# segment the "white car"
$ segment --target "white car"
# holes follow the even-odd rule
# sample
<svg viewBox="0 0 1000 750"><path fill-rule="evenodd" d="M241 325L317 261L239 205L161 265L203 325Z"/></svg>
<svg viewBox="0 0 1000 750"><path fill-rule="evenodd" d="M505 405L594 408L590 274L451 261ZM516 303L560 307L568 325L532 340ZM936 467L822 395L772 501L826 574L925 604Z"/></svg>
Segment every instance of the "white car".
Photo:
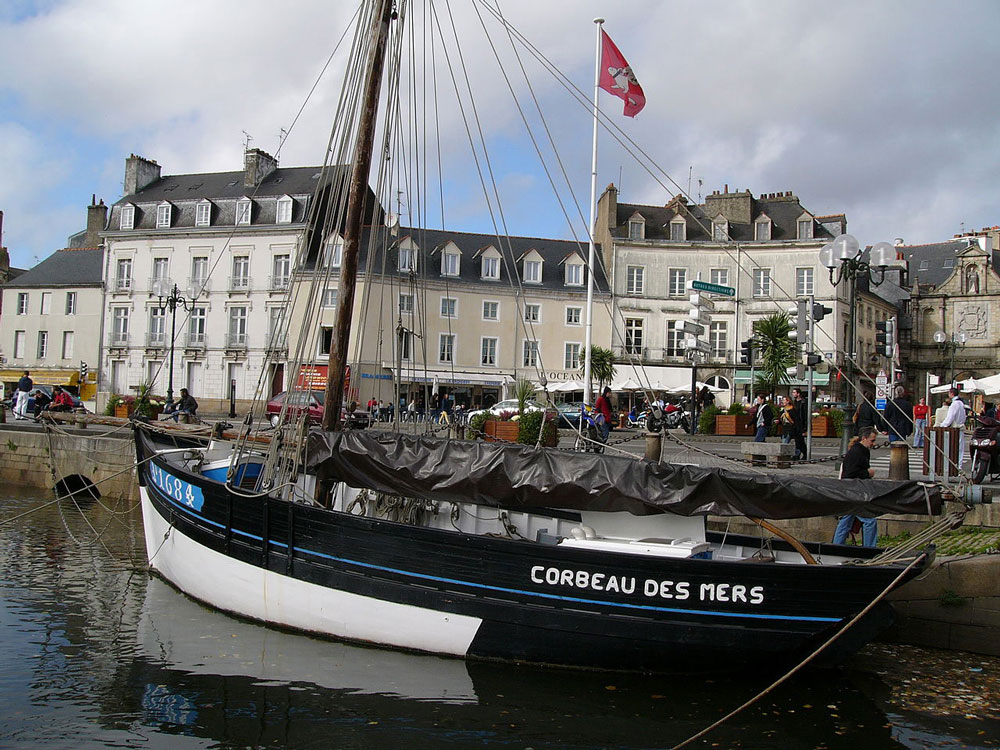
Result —
<svg viewBox="0 0 1000 750"><path fill-rule="evenodd" d="M486 412L494 416L499 416L505 413L518 413L518 401L515 399L507 399L497 403L487 409L481 409L472 411L468 413L467 418L471 419L480 414ZM525 412L542 411L546 408L540 403L533 400L527 400L525 403Z"/></svg>

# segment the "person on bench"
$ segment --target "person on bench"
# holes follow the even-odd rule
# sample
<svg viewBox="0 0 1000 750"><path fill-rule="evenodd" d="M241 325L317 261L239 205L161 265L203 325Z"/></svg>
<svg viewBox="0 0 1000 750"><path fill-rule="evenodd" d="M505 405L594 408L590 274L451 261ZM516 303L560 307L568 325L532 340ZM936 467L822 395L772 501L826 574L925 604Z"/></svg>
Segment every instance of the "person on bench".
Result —
<svg viewBox="0 0 1000 750"><path fill-rule="evenodd" d="M180 398L169 412L176 423L182 414L187 416L185 422L194 421L198 407L198 402L191 396L186 388L180 388Z"/></svg>

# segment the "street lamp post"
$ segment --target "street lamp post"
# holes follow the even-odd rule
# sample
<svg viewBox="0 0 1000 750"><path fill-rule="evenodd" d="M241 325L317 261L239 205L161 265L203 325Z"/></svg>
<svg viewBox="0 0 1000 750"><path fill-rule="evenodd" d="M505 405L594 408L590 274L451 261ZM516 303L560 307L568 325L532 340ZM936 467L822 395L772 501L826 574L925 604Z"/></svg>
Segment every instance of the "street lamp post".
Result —
<svg viewBox="0 0 1000 750"><path fill-rule="evenodd" d="M853 428L852 416L854 411L854 364L856 356L856 332L857 282L859 278L867 278L872 286L879 286L885 279L886 270L896 262L896 252L894 246L887 242L879 242L872 246L868 260L863 260L859 244L856 238L848 234L842 234L826 245L819 252L820 261L828 270L831 283L836 288L842 281L848 281L849 321L849 340L846 347L847 351L846 375L847 393L841 451L845 454Z"/></svg>
<svg viewBox="0 0 1000 750"><path fill-rule="evenodd" d="M950 349L950 359L949 382L955 387L955 360L956 350L966 347L967 335L965 332L957 333L953 333L949 336L944 330L937 330L934 335L933 338L942 353Z"/></svg>
<svg viewBox="0 0 1000 750"><path fill-rule="evenodd" d="M164 295L162 286L155 291L158 297L158 308L162 311L169 309L171 313L171 328L169 352L168 386L167 391L167 404L173 404L174 347L175 343L176 310L179 305L185 312L190 312L194 306L194 298L182 296L179 292L177 285L174 283L169 294Z"/></svg>

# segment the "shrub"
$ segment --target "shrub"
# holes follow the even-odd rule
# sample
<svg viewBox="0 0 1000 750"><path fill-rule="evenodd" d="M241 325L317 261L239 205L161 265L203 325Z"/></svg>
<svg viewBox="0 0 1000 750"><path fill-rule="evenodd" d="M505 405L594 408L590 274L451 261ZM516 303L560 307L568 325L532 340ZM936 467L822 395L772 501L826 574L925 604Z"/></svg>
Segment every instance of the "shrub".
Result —
<svg viewBox="0 0 1000 750"><path fill-rule="evenodd" d="M727 408L726 413L730 415L744 415L747 413L747 409L745 405L740 401L735 401Z"/></svg>
<svg viewBox="0 0 1000 750"><path fill-rule="evenodd" d="M528 445L535 445L539 440L539 436L542 426L543 418L545 423L542 439L543 444L548 439L554 439L557 434L554 416L551 412L531 411L522 415L519 420L518 443Z"/></svg>
<svg viewBox="0 0 1000 750"><path fill-rule="evenodd" d="M483 411L469 418L466 437L468 439L482 439L485 422L493 416L487 411Z"/></svg>
<svg viewBox="0 0 1000 750"><path fill-rule="evenodd" d="M704 409L699 418L698 427L698 431L703 434L710 434L714 432L715 422L716 415L723 413L719 407L714 405Z"/></svg>

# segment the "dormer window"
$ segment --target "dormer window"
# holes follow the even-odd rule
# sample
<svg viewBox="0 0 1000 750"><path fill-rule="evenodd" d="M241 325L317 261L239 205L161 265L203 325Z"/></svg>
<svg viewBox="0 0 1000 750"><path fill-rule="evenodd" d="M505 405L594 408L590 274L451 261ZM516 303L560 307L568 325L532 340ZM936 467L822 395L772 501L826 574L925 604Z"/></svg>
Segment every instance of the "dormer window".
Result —
<svg viewBox="0 0 1000 750"><path fill-rule="evenodd" d="M206 227L211 225L211 210L212 206L211 202L207 200L204 200L197 204L196 209L195 226L200 227Z"/></svg>
<svg viewBox="0 0 1000 750"><path fill-rule="evenodd" d="M583 268L584 270L584 264L576 259L566 262L565 269L565 284L568 286L582 286L584 277Z"/></svg>
<svg viewBox="0 0 1000 750"><path fill-rule="evenodd" d="M409 246L404 246L400 245L398 253L398 271L411 272L415 270L415 252L413 248Z"/></svg>
<svg viewBox="0 0 1000 750"><path fill-rule="evenodd" d="M120 218L120 230L132 230L134 226L135 207L132 205L126 205L121 207Z"/></svg>
<svg viewBox="0 0 1000 750"><path fill-rule="evenodd" d="M636 240L641 240L645 239L645 220L641 215L637 214L629 219L628 225L629 239Z"/></svg>
<svg viewBox="0 0 1000 750"><path fill-rule="evenodd" d="M806 239L814 239L814 234L813 230L814 224L814 220L812 216L806 213L799 217L797 221L797 238L801 240Z"/></svg>
<svg viewBox="0 0 1000 750"><path fill-rule="evenodd" d="M291 223L292 219L292 211L293 205L292 198L286 195L277 200L276 211L276 223L281 224Z"/></svg>
<svg viewBox="0 0 1000 750"><path fill-rule="evenodd" d="M678 216L670 221L670 239L673 241L686 241L686 228L687 230L686 222L682 217Z"/></svg>
<svg viewBox="0 0 1000 750"><path fill-rule="evenodd" d="M343 250L343 239L339 236L335 236L328 241L330 263L331 267L337 268L341 266Z"/></svg>
<svg viewBox="0 0 1000 750"><path fill-rule="evenodd" d="M455 277L459 276L460 266L460 253L452 249L447 249L442 252L441 263L441 275L446 276Z"/></svg>
<svg viewBox="0 0 1000 750"><path fill-rule="evenodd" d="M541 283L541 268L542 264L540 260L526 259L523 265L523 271L524 281L528 283Z"/></svg>
<svg viewBox="0 0 1000 750"><path fill-rule="evenodd" d="M712 229L712 237L713 241L722 242L726 242L729 237L729 224L725 217L720 215L713 220Z"/></svg>
<svg viewBox="0 0 1000 750"><path fill-rule="evenodd" d="M162 202L157 208L157 215L156 228L168 228L171 226L172 212L172 205L168 202Z"/></svg>
<svg viewBox="0 0 1000 750"><path fill-rule="evenodd" d="M244 198L237 201L236 210L236 219L235 224L238 226L247 226L251 224L251 202L248 198Z"/></svg>
<svg viewBox="0 0 1000 750"><path fill-rule="evenodd" d="M763 214L755 221L754 228L754 239L757 241L768 241L772 239L772 220L767 216Z"/></svg>
<svg viewBox="0 0 1000 750"><path fill-rule="evenodd" d="M481 278L484 280L500 280L500 254L495 248L489 247L481 254Z"/></svg>

